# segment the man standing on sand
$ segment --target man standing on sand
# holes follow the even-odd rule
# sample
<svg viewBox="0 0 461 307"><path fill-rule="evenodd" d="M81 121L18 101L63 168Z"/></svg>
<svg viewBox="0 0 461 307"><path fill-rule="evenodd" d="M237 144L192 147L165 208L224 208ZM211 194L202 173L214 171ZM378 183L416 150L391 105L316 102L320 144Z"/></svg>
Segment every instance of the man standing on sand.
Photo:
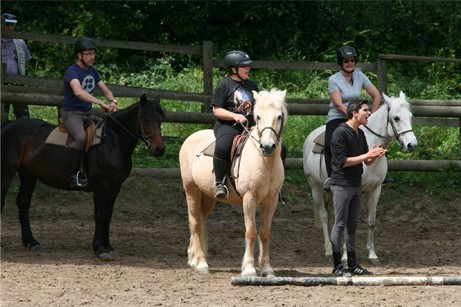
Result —
<svg viewBox="0 0 461 307"><path fill-rule="evenodd" d="M5 74L20 75L25 75L27 64L31 59L31 55L25 42L21 39L2 38L2 63ZM8 13L4 13L1 15L2 23L2 29L5 30L14 31L17 20L15 15ZM17 119L24 118L29 118L29 110L27 105L21 104L13 104L14 114ZM8 115L10 108L10 104L6 104L4 107L4 111L2 115L2 120L8 120Z"/></svg>

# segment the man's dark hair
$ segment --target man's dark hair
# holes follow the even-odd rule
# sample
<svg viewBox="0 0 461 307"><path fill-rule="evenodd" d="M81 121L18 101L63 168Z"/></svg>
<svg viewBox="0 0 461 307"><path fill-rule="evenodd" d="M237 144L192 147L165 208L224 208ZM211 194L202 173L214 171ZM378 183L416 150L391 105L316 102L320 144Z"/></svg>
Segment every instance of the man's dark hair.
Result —
<svg viewBox="0 0 461 307"><path fill-rule="evenodd" d="M353 112L359 112L360 109L363 104L368 104L368 101L366 100L353 100L355 101L351 101L349 105L348 105L346 109L347 113L348 119L351 119L353 116Z"/></svg>

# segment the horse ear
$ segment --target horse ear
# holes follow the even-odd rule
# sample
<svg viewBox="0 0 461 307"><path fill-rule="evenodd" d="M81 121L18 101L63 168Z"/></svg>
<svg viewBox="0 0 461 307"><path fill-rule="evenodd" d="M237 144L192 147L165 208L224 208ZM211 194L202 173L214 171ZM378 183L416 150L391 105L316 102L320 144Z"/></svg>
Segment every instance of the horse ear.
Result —
<svg viewBox="0 0 461 307"><path fill-rule="evenodd" d="M259 97L259 93L253 90L252 92L253 94L254 99L257 100Z"/></svg>
<svg viewBox="0 0 461 307"><path fill-rule="evenodd" d="M402 92L404 91L400 91L400 98L404 100L406 100L406 97L404 93Z"/></svg>
<svg viewBox="0 0 461 307"><path fill-rule="evenodd" d="M146 94L143 94L140 98L140 102L142 107L144 107L147 102L147 98Z"/></svg>
<svg viewBox="0 0 461 307"><path fill-rule="evenodd" d="M287 90L283 90L282 92L283 100L285 100L286 96Z"/></svg>
<svg viewBox="0 0 461 307"><path fill-rule="evenodd" d="M390 107L391 100L384 92L382 93L385 103Z"/></svg>

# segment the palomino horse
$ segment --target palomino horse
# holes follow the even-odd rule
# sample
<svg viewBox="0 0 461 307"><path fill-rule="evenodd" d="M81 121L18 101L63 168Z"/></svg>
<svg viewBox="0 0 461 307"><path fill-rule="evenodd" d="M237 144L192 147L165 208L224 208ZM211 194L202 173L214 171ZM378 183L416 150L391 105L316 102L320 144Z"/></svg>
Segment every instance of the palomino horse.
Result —
<svg viewBox="0 0 461 307"><path fill-rule="evenodd" d="M161 133L161 123L163 119L163 111L160 106L160 101L158 97L154 100L148 100L144 94L140 101L120 111L110 114L104 119L105 125L101 143L90 148L84 156L83 167L88 179L88 187L86 191L93 192L95 229L93 241L93 249L98 258L105 259L113 259L117 254L109 242L109 229L115 201L123 183L130 174L132 166L131 155L139 140L143 140L148 148L152 156L161 156L165 152L165 147ZM19 173L20 185L16 200L21 228L23 245L32 249L40 249L40 243L33 237L29 219L29 211L32 195L38 180L54 188L70 190L69 171L70 151L64 147L46 144L47 137L56 126L41 120L15 120L2 125L1 138L1 207L4 207L6 193L16 173ZM73 242L71 237L68 242Z"/></svg>
<svg viewBox="0 0 461 307"><path fill-rule="evenodd" d="M272 218L277 206L278 198L284 179L284 170L281 159L281 136L287 117L287 111L285 103L286 91L273 89L269 91L253 92L255 100L254 117L256 124L252 129L246 143L237 159L231 167L231 174L235 181L235 186L227 179L229 194L228 198L219 201L232 204L242 204L244 213L246 231L245 235L246 241L241 276L257 276L254 261L254 248L258 235L256 221L256 211L259 206L261 215L259 238L260 247L259 266L258 270L260 276L275 276L269 261L269 244ZM206 221L217 201L214 197L215 187L215 181L213 169L213 157L201 153L216 139L212 130L201 130L189 136L183 144L179 154L181 174L189 211L190 241L188 252L188 264L202 274L210 272L206 260L207 252Z"/></svg>
<svg viewBox="0 0 461 307"><path fill-rule="evenodd" d="M403 92L400 92L399 98L390 98L383 93L385 103L378 110L369 117L369 124L365 127L361 127L365 133L367 141L369 146L381 144L383 148L387 149L392 138L397 139L401 145L401 149L405 152L412 152L417 147L417 140L412 129L412 114L410 110L410 105L407 101ZM331 219L328 215L332 216L332 201L330 193L324 192L323 185L327 177L323 153L314 149L317 137L325 131L325 126L321 126L310 133L304 142L303 151L303 167L310 186L315 207L315 216L316 226L320 226L319 219L324 233L326 257L332 256L332 249L329 234L331 227ZM369 252L369 259L373 264L378 262L374 244L374 231L377 206L381 191L381 185L386 175L388 167L386 158L382 157L373 164L369 166L364 165L364 171L362 177L362 202L368 209L368 233L367 248ZM347 257L344 252L343 260Z"/></svg>

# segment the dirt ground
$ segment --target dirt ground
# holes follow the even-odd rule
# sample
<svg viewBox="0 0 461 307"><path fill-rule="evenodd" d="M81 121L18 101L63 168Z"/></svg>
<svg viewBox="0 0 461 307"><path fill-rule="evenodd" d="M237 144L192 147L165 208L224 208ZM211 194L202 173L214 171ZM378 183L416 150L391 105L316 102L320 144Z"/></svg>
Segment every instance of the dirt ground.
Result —
<svg viewBox="0 0 461 307"><path fill-rule="evenodd" d="M347 306L461 306L461 286L455 286L267 286L233 286L230 278L239 276L244 247L244 233L243 214L240 206L218 204L211 215L208 225L210 275L200 275L187 266L187 250L189 235L186 203L180 179L155 179L144 177L130 177L125 183L117 201L111 227L111 242L120 254L117 260L108 262L98 261L92 252L91 243L94 229L92 193L58 191L39 184L33 199L30 216L35 237L42 245L41 252L29 251L22 246L13 191L18 187L13 187L2 214L1 237L3 248L1 256L1 306L186 306ZM375 238L380 264L372 267L367 260L365 207L359 225L357 254L359 262L378 276L461 276L461 252L460 207L461 191L454 189L450 195L430 194L423 188L398 189L396 183L384 188L379 206ZM291 202L278 206L273 223L271 246L271 262L277 276L286 277L330 276L332 263L324 257L322 232L314 226L313 210L306 184L302 185L286 184L285 188Z"/></svg>

